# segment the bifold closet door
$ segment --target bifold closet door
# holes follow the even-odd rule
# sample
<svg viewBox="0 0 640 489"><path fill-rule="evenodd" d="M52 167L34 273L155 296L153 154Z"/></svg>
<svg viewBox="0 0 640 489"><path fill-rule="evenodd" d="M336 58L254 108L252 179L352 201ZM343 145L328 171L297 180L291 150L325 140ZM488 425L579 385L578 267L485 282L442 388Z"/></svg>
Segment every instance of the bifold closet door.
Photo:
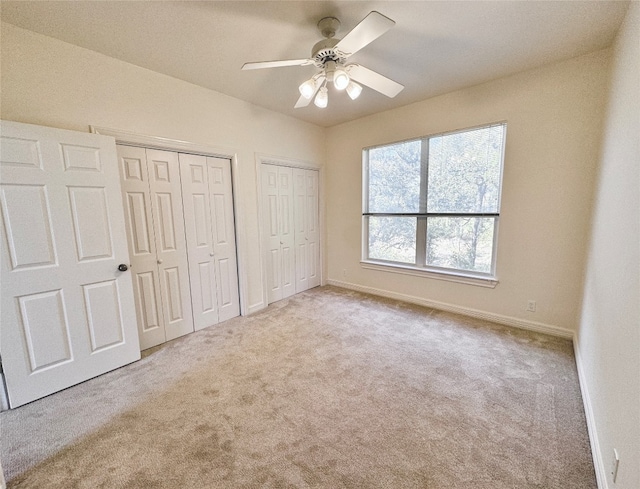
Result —
<svg viewBox="0 0 640 489"><path fill-rule="evenodd" d="M295 257L294 214L293 207L294 203L293 172L292 168L263 164L261 170L263 201L263 219L265 235L266 259L268 290L268 302L271 303L293 295L295 291Z"/></svg>
<svg viewBox="0 0 640 489"><path fill-rule="evenodd" d="M193 310L195 330L197 330L240 315L233 201L230 160L226 159L187 154L179 154L182 185Z"/></svg>
<svg viewBox="0 0 640 489"><path fill-rule="evenodd" d="M321 282L320 259L320 232L319 227L320 223L319 202L319 172L314 170L306 170L306 185L307 189L306 198L307 234L309 245L308 264L309 284L309 288L320 286Z"/></svg>
<svg viewBox="0 0 640 489"><path fill-rule="evenodd" d="M295 282L296 292L301 292L310 288L320 285L319 263L320 261L318 228L319 224L318 205L318 171L295 168L293 172L294 185L295 245Z"/></svg>
<svg viewBox="0 0 640 489"><path fill-rule="evenodd" d="M125 207L125 214L128 230L128 238L141 349L149 348L193 331L193 326L180 180L177 153L117 145Z"/></svg>
<svg viewBox="0 0 640 489"><path fill-rule="evenodd" d="M146 149L148 165L152 210L156 240L156 250L162 297L162 306L165 323L166 340L168 341L193 331L193 323L189 282L189 274L186 247L178 157L177 153Z"/></svg>
<svg viewBox="0 0 640 489"><path fill-rule="evenodd" d="M165 341L165 337L156 251L147 168L146 154L143 148L132 147L117 145L124 203L130 258L130 271L132 275L139 335L141 350L160 344Z"/></svg>
<svg viewBox="0 0 640 489"><path fill-rule="evenodd" d="M218 293L219 321L223 321L238 316L240 312L235 227L231 173L231 162L227 159L207 157L209 188L212 222L216 279Z"/></svg>

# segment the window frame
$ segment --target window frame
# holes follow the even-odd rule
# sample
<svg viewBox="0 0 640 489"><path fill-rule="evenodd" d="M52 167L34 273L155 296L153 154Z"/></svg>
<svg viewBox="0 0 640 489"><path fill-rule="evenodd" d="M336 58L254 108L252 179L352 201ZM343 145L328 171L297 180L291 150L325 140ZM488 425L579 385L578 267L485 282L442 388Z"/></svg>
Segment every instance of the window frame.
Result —
<svg viewBox="0 0 640 489"><path fill-rule="evenodd" d="M366 147L362 151L362 240L361 267L368 269L387 271L409 275L420 276L494 288L498 282L496 274L499 225L501 208L507 129L507 121L499 121L475 126ZM459 213L427 212L428 198L428 174L429 141L434 138L488 128L502 126L503 134L499 175L499 191L497 201L497 211L489 213ZM424 212L394 213L381 213L369 212L369 150L421 140L420 201L424 203ZM494 219L493 238L491 260L491 268L489 272L481 272L436 266L427 264L427 221L433 217L458 217L479 218L486 217ZM369 217L416 217L416 234L415 238L416 258L414 264L369 257Z"/></svg>

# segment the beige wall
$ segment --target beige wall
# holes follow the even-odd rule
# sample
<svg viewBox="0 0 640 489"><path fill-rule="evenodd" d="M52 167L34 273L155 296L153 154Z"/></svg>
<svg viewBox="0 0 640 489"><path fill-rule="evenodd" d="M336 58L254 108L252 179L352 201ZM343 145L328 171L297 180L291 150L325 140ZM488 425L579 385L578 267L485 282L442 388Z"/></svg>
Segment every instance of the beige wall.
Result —
<svg viewBox="0 0 640 489"><path fill-rule="evenodd" d="M518 324L530 322L572 330L576 329L581 300L583 269L590 222L590 211L601 136L610 52L605 50L494 81L330 128L327 134L327 180L328 278L358 287L371 287L464 309L489 313L489 317L512 319ZM363 147L484 124L497 121L508 121L497 261L498 284L495 289L361 268L361 152ZM525 311L528 299L537 301L537 311L532 314Z"/></svg>
<svg viewBox="0 0 640 489"><path fill-rule="evenodd" d="M587 264L582 314L576 348L584 393L590 407L592 443L602 488L640 489L640 120L640 3L633 1L615 44L612 77L593 218L593 226ZM614 449L618 450L620 458L618 480L613 485L610 472Z"/></svg>
<svg viewBox="0 0 640 489"><path fill-rule="evenodd" d="M2 89L0 115L2 119L88 132L89 124L142 134L181 140L228 149L237 154L239 165L239 221L242 226L239 244L240 256L247 270L246 305L256 310L263 305L257 215L256 152L320 164L324 163L324 129L258 107L231 97L113 59L106 56L3 23L2 28Z"/></svg>

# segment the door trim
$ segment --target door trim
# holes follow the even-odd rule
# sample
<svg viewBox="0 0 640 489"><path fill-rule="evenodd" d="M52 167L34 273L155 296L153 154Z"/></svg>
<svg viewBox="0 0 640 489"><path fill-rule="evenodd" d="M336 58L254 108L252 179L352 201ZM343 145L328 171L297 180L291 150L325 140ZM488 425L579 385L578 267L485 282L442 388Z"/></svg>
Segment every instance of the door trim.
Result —
<svg viewBox="0 0 640 489"><path fill-rule="evenodd" d="M263 165L271 165L312 170L318 171L318 195L319 243L320 261L319 265L320 275L320 286L326 285L324 238L325 226L324 178L324 168L319 164L307 161L259 153L256 153L256 179L258 214L259 251L261 264L262 304L248 312L251 313L256 312L267 307L268 303L267 264L264 258L265 245L264 244L265 234L263 224L263 203L262 180L262 171Z"/></svg>
<svg viewBox="0 0 640 489"><path fill-rule="evenodd" d="M90 132L114 137L117 144L143 147L151 149L155 149L223 158L231 160L232 189L235 223L236 245L240 302L240 314L244 316L252 313L251 307L247 307L246 300L248 293L248 276L246 266L246 259L245 244L248 240L244 234L244 212L239 196L239 169L237 151L231 148L220 147L155 136L143 135L127 131L99 126L89 125Z"/></svg>

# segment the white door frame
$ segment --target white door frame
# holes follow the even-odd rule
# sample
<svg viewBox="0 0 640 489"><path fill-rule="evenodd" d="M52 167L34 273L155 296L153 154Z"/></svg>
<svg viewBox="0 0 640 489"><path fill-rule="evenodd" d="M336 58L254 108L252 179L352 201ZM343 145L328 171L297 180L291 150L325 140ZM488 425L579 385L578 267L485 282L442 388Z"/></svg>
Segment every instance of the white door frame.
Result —
<svg viewBox="0 0 640 489"><path fill-rule="evenodd" d="M142 135L122 130L90 125L90 131L93 133L106 135L114 137L117 144L144 147L146 148L224 158L231 160L232 188L235 223L236 242L240 303L240 314L244 316L252 312L247 310L246 302L248 286L245 254L246 237L243 232L244 226L243 222L244 218L239 193L239 169L237 151L229 148L219 147L155 136Z"/></svg>
<svg viewBox="0 0 640 489"><path fill-rule="evenodd" d="M256 153L256 185L257 189L259 245L261 268L262 298L262 307L250 311L250 314L268 306L267 262L264 258L265 247L264 244L265 235L263 223L263 210L262 173L262 165L273 165L312 170L319 171L318 187L319 239L320 263L319 262L320 278L320 286L326 285L326 278L324 262L324 245L325 241L324 237L325 221L324 188L324 169L320 164L282 157L258 153Z"/></svg>

